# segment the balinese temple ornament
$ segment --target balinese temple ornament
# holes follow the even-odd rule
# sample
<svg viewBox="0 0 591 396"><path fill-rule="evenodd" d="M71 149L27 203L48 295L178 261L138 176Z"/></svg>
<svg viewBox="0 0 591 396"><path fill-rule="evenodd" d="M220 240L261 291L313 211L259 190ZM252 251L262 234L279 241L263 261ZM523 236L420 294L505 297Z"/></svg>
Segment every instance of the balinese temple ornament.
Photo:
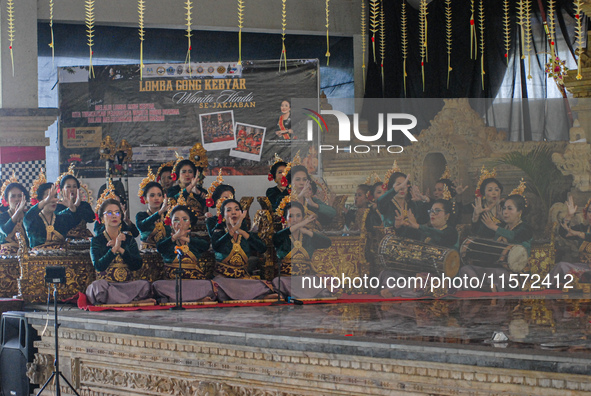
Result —
<svg viewBox="0 0 591 396"><path fill-rule="evenodd" d="M525 59L525 28L527 21L526 22L525 0L519 0L517 8L517 16L520 33L520 39L519 39L521 47L521 59Z"/></svg>
<svg viewBox="0 0 591 396"><path fill-rule="evenodd" d="M282 0L282 49L279 62L279 70L280 72L282 60L283 61L285 69L287 72L286 53L285 41L286 23L286 0ZM364 4L363 1L362 4Z"/></svg>
<svg viewBox="0 0 591 396"><path fill-rule="evenodd" d="M450 74L452 70L451 64L452 42L452 17L451 0L445 0L446 8L445 7L446 23L446 42L448 59L447 78L447 89L449 89Z"/></svg>
<svg viewBox="0 0 591 396"><path fill-rule="evenodd" d="M581 56L583 52L583 47L585 43L585 39L584 35L588 32L583 32L582 27L582 21L583 17L582 12L582 0L574 0L575 14L575 33L577 45L577 49L576 52L578 56L577 61L577 66L578 72L576 78L577 80L581 80L583 77L581 73Z"/></svg>
<svg viewBox="0 0 591 396"><path fill-rule="evenodd" d="M401 13L401 44L403 59L403 79L404 93L406 98L406 79L407 75L406 68L406 63L408 55L408 42L407 23L406 0L402 0Z"/></svg>
<svg viewBox="0 0 591 396"><path fill-rule="evenodd" d="M325 55L327 59L327 67L329 64L330 53L329 48L329 1L331 0L325 0L325 6L326 24L325 26L327 30L326 30L327 50L326 54Z"/></svg>
<svg viewBox="0 0 591 396"><path fill-rule="evenodd" d="M484 23L485 23L484 11L483 0L480 0L479 7L479 20L480 38L480 42L481 72L481 76L482 90L484 90L484 73L485 75L484 66L484 59L485 37L484 33L485 29Z"/></svg>
<svg viewBox="0 0 591 396"><path fill-rule="evenodd" d="M365 60L366 56L366 50L367 42L366 44L367 35L366 12L365 1L361 1L361 23L360 27L361 33L362 58L362 68L363 86L364 92L366 85L366 64Z"/></svg>
<svg viewBox="0 0 591 396"><path fill-rule="evenodd" d="M548 16L547 21L544 21L544 28L549 40L550 46L550 55L552 60L556 58L555 33L555 0L548 0L547 11L548 9Z"/></svg>
<svg viewBox="0 0 591 396"><path fill-rule="evenodd" d="M143 58L143 45L145 33L144 28L144 20L145 4L145 0L138 0L138 23L139 27L140 49L140 80L144 79L143 78L143 65L144 67Z"/></svg>
<svg viewBox="0 0 591 396"><path fill-rule="evenodd" d="M470 0L470 8L471 12L470 21L470 59L476 59L477 57L477 42L475 21L474 14L475 11L474 0Z"/></svg>
<svg viewBox="0 0 591 396"><path fill-rule="evenodd" d="M509 12L510 12L509 0L503 0L503 8L504 14L503 19L504 37L505 55L507 66L509 63L509 53L511 46L511 39L510 16Z"/></svg>
<svg viewBox="0 0 591 396"><path fill-rule="evenodd" d="M93 50L92 48L94 43L93 39L94 35L94 23L95 19L94 10L94 6L95 0L85 0L85 18L87 37L88 38L87 43L89 47L89 77L94 78L94 71L92 63Z"/></svg>
<svg viewBox="0 0 591 396"><path fill-rule="evenodd" d="M378 31L379 23L378 19L379 13L379 5L378 0L370 0L370 30L372 33L372 44L373 58L375 63L377 63L376 57L375 42L375 36Z"/></svg>
<svg viewBox="0 0 591 396"><path fill-rule="evenodd" d="M381 71L382 89L382 94L384 98L386 96L385 85L384 67L385 55L385 45L386 47L385 38L385 19L383 5L383 1L381 2L380 25L380 54L381 58L380 67Z"/></svg>
<svg viewBox="0 0 591 396"><path fill-rule="evenodd" d="M548 4L547 9L548 9L547 20L543 20L544 27L550 47L550 58L545 67L545 71L551 79L552 77L560 90L564 91L564 79L566 76L569 69L566 66L566 61L560 59L556 52L555 37L555 0L548 0Z"/></svg>
<svg viewBox="0 0 591 396"><path fill-rule="evenodd" d="M190 74L192 73L192 69L190 65L191 61L191 53L192 47L191 43L192 31L191 25L192 23L192 0L186 0L185 4L186 16L186 25L187 27L186 32L186 36L188 40L188 48L185 60L185 64L189 67Z"/></svg>
<svg viewBox="0 0 591 396"><path fill-rule="evenodd" d="M419 15L419 39L421 62L422 77L423 91L425 91L425 74L424 65L426 60L427 52L427 21L426 0L421 0L420 4Z"/></svg>
<svg viewBox="0 0 591 396"><path fill-rule="evenodd" d="M243 26L244 16L244 14L243 16L245 6L244 4L244 0L237 0L238 2L238 17L239 39L239 56L238 65L242 65L241 56L241 35Z"/></svg>
<svg viewBox="0 0 591 396"><path fill-rule="evenodd" d="M11 56L12 72L14 78L14 64L13 49L13 45L15 37L14 14L14 0L7 0L7 27L9 46L10 54Z"/></svg>
<svg viewBox="0 0 591 396"><path fill-rule="evenodd" d="M54 62L54 41L53 22L53 18L54 0L49 0L49 1L50 22L51 23L49 23L51 35L51 42L49 45L50 49L51 47L52 55L52 66Z"/></svg>
<svg viewBox="0 0 591 396"><path fill-rule="evenodd" d="M531 17L531 0L525 0L525 22L524 20L525 26L524 25L525 33L525 39L524 37L525 52L527 53L528 61L528 72L527 79L532 79L531 70L531 62L532 40Z"/></svg>

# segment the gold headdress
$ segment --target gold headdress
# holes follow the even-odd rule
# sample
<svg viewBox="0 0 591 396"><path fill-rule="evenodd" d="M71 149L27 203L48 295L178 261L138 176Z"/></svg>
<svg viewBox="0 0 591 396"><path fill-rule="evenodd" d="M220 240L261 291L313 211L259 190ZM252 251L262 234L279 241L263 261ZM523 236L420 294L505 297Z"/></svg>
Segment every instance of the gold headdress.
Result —
<svg viewBox="0 0 591 396"><path fill-rule="evenodd" d="M291 202L291 195L288 195L284 197L277 208L276 211L277 216L282 219L282 223L284 220L284 213L286 205Z"/></svg>
<svg viewBox="0 0 591 396"><path fill-rule="evenodd" d="M174 161L170 161L160 165L156 174L157 178L156 181L158 181L159 183L161 174L162 173L164 168L168 167L173 168L175 164L175 162ZM172 173L172 168L171 171Z"/></svg>
<svg viewBox="0 0 591 396"><path fill-rule="evenodd" d="M583 213L586 218L587 214L587 213L591 204L591 198L590 198L584 208Z"/></svg>
<svg viewBox="0 0 591 396"><path fill-rule="evenodd" d="M444 172L441 176L440 179L446 179L451 180L451 173L448 165L447 164Z"/></svg>
<svg viewBox="0 0 591 396"><path fill-rule="evenodd" d="M274 155L273 163L271 167L279 162L283 162L283 160L276 152Z"/></svg>
<svg viewBox="0 0 591 396"><path fill-rule="evenodd" d="M39 187L43 184L47 183L47 180L44 171L41 171L38 176L36 180L34 181L32 186L30 192L31 205L34 205L38 203L37 195L37 191Z"/></svg>
<svg viewBox="0 0 591 396"><path fill-rule="evenodd" d="M368 177L367 178L364 184L370 185L370 186L376 183L381 182L381 180L379 176L376 171L372 171ZM373 177L373 182L372 180Z"/></svg>
<svg viewBox="0 0 591 396"><path fill-rule="evenodd" d="M139 185L138 196L140 199L141 204L145 204L144 191L147 184L151 182L155 182L156 178L154 174L153 175L152 170L150 166L148 166L148 175L141 181Z"/></svg>
<svg viewBox="0 0 591 396"><path fill-rule="evenodd" d="M397 172L401 172L401 168L398 165L396 160L395 160L391 169L386 172L384 179L384 186L386 186L389 184L389 180L392 175Z"/></svg>
<svg viewBox="0 0 591 396"><path fill-rule="evenodd" d="M526 184L523 178L521 178L519 185L514 189L513 189L509 195L509 196L514 195L519 195L524 198L525 203L526 208L527 206L527 200L524 194L524 193L526 189Z"/></svg>
<svg viewBox="0 0 591 396"><path fill-rule="evenodd" d="M223 183L222 170L220 167L219 172L217 178L213 181L211 185L208 189L208 193L206 199L206 206L209 207L213 207L215 204L213 200L212 196L217 187Z"/></svg>
<svg viewBox="0 0 591 396"><path fill-rule="evenodd" d="M69 166L67 171L61 174L57 179L56 184L60 186L63 179L63 178L69 175L75 177L76 177L75 173L74 172L75 162L72 162Z"/></svg>
<svg viewBox="0 0 591 396"><path fill-rule="evenodd" d="M281 182L283 187L288 187L287 176L290 173L292 166L296 166L301 164L301 159L298 151L294 157L291 162L288 163L283 173L282 181Z"/></svg>
<svg viewBox="0 0 591 396"><path fill-rule="evenodd" d="M201 143L196 143L190 150L189 155L189 159L198 167L200 167L205 170L208 166L208 161L207 152L204 148Z"/></svg>
<svg viewBox="0 0 591 396"><path fill-rule="evenodd" d="M109 178L107 182L107 185L105 189L97 200L97 203L95 207L95 213L98 215L100 208L104 202L108 199L117 199L119 198L115 192L115 188L113 184L111 179Z"/></svg>
<svg viewBox="0 0 591 396"><path fill-rule="evenodd" d="M480 190L481 185L483 181L489 178L495 178L496 176L496 168L495 168L490 172L486 171L484 164L481 170L481 174L476 188L475 194L478 198L478 196L483 196L482 192Z"/></svg>
<svg viewBox="0 0 591 396"><path fill-rule="evenodd" d="M187 203L185 199L183 194L180 194L178 199L177 202L169 207L166 217L170 219L171 219L171 214L174 208L178 206L184 206L188 208L194 214L195 214L193 210Z"/></svg>
<svg viewBox="0 0 591 396"><path fill-rule="evenodd" d="M12 175L5 181L0 189L0 196L2 200L2 203L4 206L8 206L4 199L4 194L8 185L12 183L18 183L18 180L14 171L13 171Z"/></svg>
<svg viewBox="0 0 591 396"><path fill-rule="evenodd" d="M222 197L221 196L216 205L217 214L218 220L218 224L219 224L223 221L223 217L221 211L222 203L229 199L234 199L232 198Z"/></svg>
<svg viewBox="0 0 591 396"><path fill-rule="evenodd" d="M448 184L442 183L444 184L443 191L443 199L448 200L452 200L452 196L450 191L447 185Z"/></svg>
<svg viewBox="0 0 591 396"><path fill-rule="evenodd" d="M178 174L176 173L180 170L177 170L177 168L180 162L184 160L184 157L178 154L179 153L175 151L176 161L174 162L171 177L173 181L176 181L178 178Z"/></svg>

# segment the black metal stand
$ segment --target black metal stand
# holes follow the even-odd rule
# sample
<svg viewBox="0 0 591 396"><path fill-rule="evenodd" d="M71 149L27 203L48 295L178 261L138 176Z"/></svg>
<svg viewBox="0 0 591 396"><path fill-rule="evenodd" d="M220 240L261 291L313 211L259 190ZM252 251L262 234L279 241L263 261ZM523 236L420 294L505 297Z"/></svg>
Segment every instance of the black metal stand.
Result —
<svg viewBox="0 0 591 396"><path fill-rule="evenodd" d="M281 264L282 266L281 260L278 260L278 286L277 295L278 293L277 301L276 301L271 304L283 304L281 292ZM285 302L287 302L287 299L285 299Z"/></svg>
<svg viewBox="0 0 591 396"><path fill-rule="evenodd" d="M55 376L55 396L61 396L60 381L60 377L63 379L75 395L79 396L78 392L74 388L63 375L59 369L59 355L58 334L58 330L59 326L58 319L57 294L57 284L53 284L54 289L53 293L54 303L54 315L55 313L54 321L55 343L55 351L54 370L51 375L37 394L37 396L41 395L44 390L51 381Z"/></svg>
<svg viewBox="0 0 591 396"><path fill-rule="evenodd" d="M182 251L177 251L177 255L179 263L179 267L174 271L176 282L175 290L176 300L176 305L169 310L186 310L182 305L182 277L183 273L182 264L182 259L183 255Z"/></svg>

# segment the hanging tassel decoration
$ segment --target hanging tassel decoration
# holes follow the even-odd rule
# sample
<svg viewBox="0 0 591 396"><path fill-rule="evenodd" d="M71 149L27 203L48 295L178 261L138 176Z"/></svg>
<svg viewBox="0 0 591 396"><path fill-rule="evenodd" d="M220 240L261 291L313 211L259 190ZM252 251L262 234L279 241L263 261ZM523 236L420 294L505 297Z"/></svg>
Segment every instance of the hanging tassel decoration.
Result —
<svg viewBox="0 0 591 396"><path fill-rule="evenodd" d="M51 42L49 45L50 49L51 47L52 55L52 66L54 63L54 39L53 22L53 18L54 0L49 0L50 21L49 26L50 26L51 38Z"/></svg>
<svg viewBox="0 0 591 396"><path fill-rule="evenodd" d="M525 59L525 48L524 44L525 40L525 23L526 25L525 16L525 0L518 0L517 14L518 24L520 28L520 40L521 50L522 56L521 54L521 59Z"/></svg>
<svg viewBox="0 0 591 396"><path fill-rule="evenodd" d="M480 42L481 72L481 76L482 90L484 90L484 76L485 72L484 67L484 58L485 38L484 34L485 28L484 23L485 21L483 0L480 0L479 5L479 22L480 38Z"/></svg>
<svg viewBox="0 0 591 396"><path fill-rule="evenodd" d="M362 67L363 89L365 93L366 81L366 64L365 60L366 56L366 44L367 46L366 39L367 32L366 17L366 12L365 1L363 0L361 2L361 23L360 27L361 33L362 58Z"/></svg>
<svg viewBox="0 0 591 396"><path fill-rule="evenodd" d="M474 0L471 0L470 8L471 12L470 21L470 59L476 59L477 57L477 42L476 31L475 20L474 16L475 10Z"/></svg>
<svg viewBox="0 0 591 396"><path fill-rule="evenodd" d="M287 71L286 52L285 42L286 22L286 0L282 0L282 49L280 58L279 63L279 70L280 72L282 60L284 62L285 66L285 71Z"/></svg>
<svg viewBox="0 0 591 396"><path fill-rule="evenodd" d="M427 44L428 34L428 23L427 14L428 16L427 8L428 4L427 0L421 0L421 5L423 9L424 21L425 39L424 43L425 51L425 55L426 61L428 64L428 48Z"/></svg>
<svg viewBox="0 0 591 396"><path fill-rule="evenodd" d="M144 18L145 4L145 0L138 0L138 13L140 48L140 80L144 79L143 78L143 71L144 67L143 58L143 45L145 33L144 28Z"/></svg>
<svg viewBox="0 0 591 396"><path fill-rule="evenodd" d="M577 80L581 80L583 77L581 73L581 56L583 52L584 38L583 33L586 33L582 29L582 17L583 19L582 10L582 0L574 0L575 14L575 32L577 47L576 54L578 55L577 62L577 68L578 72L576 78Z"/></svg>
<svg viewBox="0 0 591 396"><path fill-rule="evenodd" d="M424 68L426 52L426 42L427 44L426 37L426 8L422 5L426 4L426 0L421 0L420 4L419 13L419 39L421 62L422 80L423 90L424 93L425 89L425 73Z"/></svg>
<svg viewBox="0 0 591 396"><path fill-rule="evenodd" d="M532 41L531 18L531 6L532 8L531 0L525 0L524 6L525 8L525 19L524 23L525 39L525 50L527 54L528 60L528 72L527 79L532 79L531 70L531 61Z"/></svg>
<svg viewBox="0 0 591 396"><path fill-rule="evenodd" d="M375 36L378 31L379 23L378 19L379 11L379 5L378 0L370 0L370 30L372 33L372 43L373 57L374 63L377 63L376 57L375 42Z"/></svg>
<svg viewBox="0 0 591 396"><path fill-rule="evenodd" d="M544 27L550 43L550 49L551 61L556 58L555 33L555 0L548 0L548 7L547 5L548 12L547 23L545 20Z"/></svg>
<svg viewBox="0 0 591 396"><path fill-rule="evenodd" d="M85 0L85 5L86 13L85 11L86 19L85 17L87 37L88 38L87 43L89 47L89 77L94 79L95 75L92 63L93 50L94 24L95 19L94 10L94 6L95 0Z"/></svg>
<svg viewBox="0 0 591 396"><path fill-rule="evenodd" d="M445 0L445 4L446 6L445 10L446 20L446 42L448 58L447 82L447 89L449 89L450 74L452 70L451 64L452 42L452 17L451 0Z"/></svg>
<svg viewBox="0 0 591 396"><path fill-rule="evenodd" d="M325 4L326 18L326 23L325 27L327 28L326 34L327 46L327 51L325 55L327 59L327 67L329 64L330 53L329 48L329 1L331 0L326 0Z"/></svg>
<svg viewBox="0 0 591 396"><path fill-rule="evenodd" d="M243 14L245 6L244 4L244 0L238 0L238 17L239 37L239 56L238 65L242 65L241 56L241 34L243 26Z"/></svg>
<svg viewBox="0 0 591 396"><path fill-rule="evenodd" d="M503 19L504 33L504 37L505 55L507 65L508 67L509 54L511 43L510 33L511 33L510 27L509 0L503 0L503 8L504 14Z"/></svg>
<svg viewBox="0 0 591 396"><path fill-rule="evenodd" d="M548 8L547 20L544 21L544 26L550 46L550 58L545 66L545 71L551 79L553 78L559 89L564 91L564 79L567 75L568 69L566 66L566 61L560 59L556 51L555 37L556 33L555 28L555 0L548 0L547 10Z"/></svg>
<svg viewBox="0 0 591 396"><path fill-rule="evenodd" d="M15 37L14 16L14 0L7 0L7 18L8 26L7 26L9 46L10 53L12 66L12 74L14 78L14 66L13 45Z"/></svg>
<svg viewBox="0 0 591 396"><path fill-rule="evenodd" d="M408 53L408 44L407 23L406 4L406 0L402 0L401 17L401 46L403 58L403 81L405 98L407 96L406 87L406 79L407 75L406 68L406 64Z"/></svg>
<svg viewBox="0 0 591 396"><path fill-rule="evenodd" d="M381 4L380 23L380 49L381 61L380 65L381 71L382 87L382 91L383 97L386 97L385 86L384 64L385 58L385 49L386 45L385 40L385 19L383 5L383 0Z"/></svg>
<svg viewBox="0 0 591 396"><path fill-rule="evenodd" d="M185 64L189 66L190 73L192 74L192 69L190 66L191 61L191 57L192 43L191 45L192 29L191 27L192 23L192 0L186 0L185 4L186 16L186 24L187 28L185 37L186 36L188 40L188 48L185 60Z"/></svg>

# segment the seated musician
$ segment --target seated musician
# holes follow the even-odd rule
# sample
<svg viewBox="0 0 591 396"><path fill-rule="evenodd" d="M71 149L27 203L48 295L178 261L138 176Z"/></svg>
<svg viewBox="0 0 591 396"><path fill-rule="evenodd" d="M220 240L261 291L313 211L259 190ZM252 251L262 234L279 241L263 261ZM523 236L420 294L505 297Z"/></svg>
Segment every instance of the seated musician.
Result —
<svg viewBox="0 0 591 396"><path fill-rule="evenodd" d="M419 240L423 242L452 249L458 249L458 234L456 230L453 209L453 205L448 191L446 191L446 199L438 199L434 201L429 211L430 219L430 225L419 225L411 211L409 211L406 217L402 215L397 216L395 224L397 236ZM408 288L389 287L387 282L388 278L396 278L404 276L401 272L394 270L385 270L379 275L380 283L383 287L379 294L386 298L390 298L395 296L416 297L423 294L423 290L415 290Z"/></svg>
<svg viewBox="0 0 591 396"><path fill-rule="evenodd" d="M350 229L358 229L360 228L358 224L355 224L357 213L360 209L365 209L369 207L370 202L368 196L371 189L371 185L363 184L358 185L355 193L354 202L354 208L346 210L345 217L345 226Z"/></svg>
<svg viewBox="0 0 591 396"><path fill-rule="evenodd" d="M195 213L198 217L204 214L206 206L206 199L207 191L201 186L204 178L203 173L203 167L197 165L190 159L183 159L183 157L179 156L174 166L171 178L179 183L171 187L167 192L167 197L177 200L181 194L188 205Z"/></svg>
<svg viewBox="0 0 591 396"><path fill-rule="evenodd" d="M92 232L88 229L87 224L95 222L95 214L89 203L80 199L80 204L76 212L81 220L79 224L71 230L70 230L66 236L75 239L87 239L93 236ZM70 200L75 202L77 200L80 193L80 182L74 175L74 162L69 167L67 172L63 173L58 179L61 196L69 196ZM56 210L57 213L67 209L63 203L58 203Z"/></svg>
<svg viewBox="0 0 591 396"><path fill-rule="evenodd" d="M289 202L291 198L287 197L282 202L278 208L277 212L284 224L284 228L273 235L273 243L275 247L277 256L281 263L281 293L285 296L292 296L292 279L297 282L304 275L314 275L311 265L311 260L314 252L318 249L326 249L332 245L331 239L322 234L305 227L314 222L315 216L311 214L304 218L305 208L298 202ZM302 286L297 286L296 297L316 297L325 289L308 289L300 290ZM276 290L279 288L279 279L275 278L272 283Z"/></svg>
<svg viewBox="0 0 591 396"><path fill-rule="evenodd" d="M26 236L23 226L23 221L26 210L26 204L29 199L29 193L17 180L14 174L3 185L0 194L2 198L2 206L8 209L0 214L0 256L7 255L17 255L19 243L15 233L20 233L26 240Z"/></svg>
<svg viewBox="0 0 591 396"><path fill-rule="evenodd" d="M174 160L161 165L158 170L156 176L156 181L161 184L162 188L166 192L173 186L174 182L171 176L174 164Z"/></svg>
<svg viewBox="0 0 591 396"><path fill-rule="evenodd" d="M116 182L114 186L110 178L107 184L103 185L99 190L99 195L95 209L97 213L100 207L100 206L105 199L114 199L120 202L123 212L123 217L121 226L123 231L129 231L134 239L140 235L140 233L136 226L129 217L129 212L127 209L127 203L125 190L121 182ZM95 236L103 232L104 226L100 221L95 221L94 228Z"/></svg>
<svg viewBox="0 0 591 396"><path fill-rule="evenodd" d="M176 273L179 267L179 260L181 260L182 298L183 302L213 301L216 297L212 281L207 279L211 276L211 268L205 268L203 263L199 261L200 256L210 247L208 242L191 234L191 226L198 220L195 214L185 203L181 196L178 205L171 209L167 218L171 220L172 228L170 235L159 241L157 245L158 251L162 256L165 263L164 276L165 280L160 280L153 283L154 294L163 302L176 302Z"/></svg>
<svg viewBox="0 0 591 396"><path fill-rule="evenodd" d="M370 232L375 229L375 227L383 227L382 216L378 208L377 202L379 198L384 192L383 186L383 182L380 181L373 184L370 188L368 195L369 202L369 206L370 210L366 219L366 229Z"/></svg>
<svg viewBox="0 0 591 396"><path fill-rule="evenodd" d="M399 171L396 163L386 176L385 187L385 193L380 196L377 201L377 206L380 213L381 213L384 227L393 228L397 217L401 216L407 219L409 211L415 214L417 219L420 224L425 224L428 220L424 215L418 215L427 212L421 209L423 204L412 200L409 191L409 176Z"/></svg>
<svg viewBox="0 0 591 396"><path fill-rule="evenodd" d="M97 272L97 280L87 287L86 294L91 304L127 304L133 302L156 302L149 297L151 293L149 282L144 280L131 281L133 271L139 270L142 266L142 261L136 241L128 231L121 231L123 211L120 202L114 199L106 199L100 205L97 215L104 226L103 231L92 239L90 252L93 265Z"/></svg>
<svg viewBox="0 0 591 396"><path fill-rule="evenodd" d="M589 210L591 203L590 198L582 212L586 223L574 225L570 224L578 208L575 204L571 195L566 203L567 207L567 213L559 229L559 235L564 238L577 241L579 245L579 260L576 264L563 261L556 264L550 273L550 279L555 288L569 282L570 278L565 275L569 274L572 275L574 280L581 280L584 282L590 282L591 276L591 240L591 213Z"/></svg>
<svg viewBox="0 0 591 396"><path fill-rule="evenodd" d="M502 207L502 220L499 224L495 219L494 215L489 211L484 211L480 216L482 224L492 232L494 240L508 244L521 244L527 251L528 257L531 250L531 245L533 238L533 232L531 228L522 218L527 208L526 201L523 195L525 188L525 184L522 179L520 184L505 200ZM464 273L469 277L477 277L480 279L493 275L494 283L493 291L502 291L502 284L500 280L502 275L505 279L504 285L506 290L516 291L516 288L509 288L507 280L510 274L509 270L504 268L492 267L493 262L490 267L483 267L472 265L465 265L461 267L457 277L464 277ZM484 287L488 290L490 284Z"/></svg>
<svg viewBox="0 0 591 396"><path fill-rule="evenodd" d="M472 234L482 238L492 239L495 238L495 233L491 228L486 226L482 220L482 217L485 213L491 220L497 224L501 223L502 214L501 199L501 195L503 191L503 186L495 177L497 171L488 172L482 167L481 176L477 186L475 203L473 204L472 227Z"/></svg>
<svg viewBox="0 0 591 396"><path fill-rule="evenodd" d="M218 293L218 299L222 301L229 300L251 300L263 298L277 298L277 294L273 294L273 288L270 282L262 281L251 277L247 270L249 266L249 258L254 252L263 253L268 249L265 244L256 233L247 231L244 221L247 212L242 210L239 202L233 199L226 199L220 206L220 211L218 217L218 223L212 234L212 245L215 255L216 261L214 282L219 286Z"/></svg>
<svg viewBox="0 0 591 396"><path fill-rule="evenodd" d="M141 246L142 250L147 249L156 249L156 243L162 239L167 235L167 226L165 226L164 221L168 208L167 198L161 185L155 181L155 177L149 168L148 176L142 180L138 193L141 202L148 205L148 210L136 213L136 219L137 227L140 233Z"/></svg>
<svg viewBox="0 0 591 396"><path fill-rule="evenodd" d="M206 200L207 207L212 208L218 208L218 202L221 206L220 199L234 199L235 195L235 189L231 185L223 184L223 179L221 173L221 169L217 178L208 189L208 194ZM206 220L206 228L209 235L211 237L214 230L217 225L218 217L208 212L205 214Z"/></svg>
<svg viewBox="0 0 591 396"><path fill-rule="evenodd" d="M29 242L30 248L45 249L63 248L65 244L65 235L79 223L80 219L76 212L80 204L79 195L77 201L72 201L70 196L64 196L62 201L66 209L56 214L56 210L58 202L57 187L51 183L44 183L45 177L42 173L32 186L31 197L31 204L34 204L24 216L23 223Z"/></svg>
<svg viewBox="0 0 591 396"><path fill-rule="evenodd" d="M299 202L304 207L306 216L311 212L316 216L317 222L321 226L327 225L336 215L336 210L332 207L326 204L319 199L313 196L314 192L311 184L312 182L306 167L302 165L297 165L290 168L288 163L286 180L288 184L292 186L292 202Z"/></svg>
<svg viewBox="0 0 591 396"><path fill-rule="evenodd" d="M276 186L267 189L265 194L268 198L271 204L274 211L275 211L285 196L289 195L287 181L284 177L284 172L288 164L282 160L276 153L275 156L275 163L271 166L269 175L267 180L276 182Z"/></svg>

